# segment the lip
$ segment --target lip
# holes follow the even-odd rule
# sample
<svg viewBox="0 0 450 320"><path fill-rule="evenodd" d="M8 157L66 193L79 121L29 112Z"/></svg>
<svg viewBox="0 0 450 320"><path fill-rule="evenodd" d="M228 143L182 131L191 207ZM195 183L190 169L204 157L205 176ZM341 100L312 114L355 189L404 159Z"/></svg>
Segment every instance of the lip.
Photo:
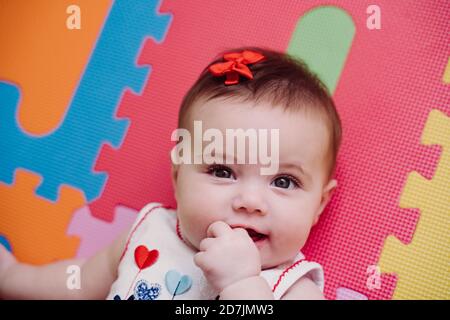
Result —
<svg viewBox="0 0 450 320"><path fill-rule="evenodd" d="M267 236L265 238L258 240L254 242L258 249L261 249L267 242L269 240Z"/></svg>
<svg viewBox="0 0 450 320"><path fill-rule="evenodd" d="M253 230L258 233L262 234L266 236L268 236L268 232L266 232L258 228L253 226L240 224L235 224L237 225L231 225L229 226L233 229L238 228L249 229Z"/></svg>
<svg viewBox="0 0 450 320"><path fill-rule="evenodd" d="M260 234L264 235L264 237L253 242L259 247L268 240L269 236L268 232L262 231L261 229L248 225L237 224L235 225L231 225L229 226L233 229L237 228L250 229Z"/></svg>

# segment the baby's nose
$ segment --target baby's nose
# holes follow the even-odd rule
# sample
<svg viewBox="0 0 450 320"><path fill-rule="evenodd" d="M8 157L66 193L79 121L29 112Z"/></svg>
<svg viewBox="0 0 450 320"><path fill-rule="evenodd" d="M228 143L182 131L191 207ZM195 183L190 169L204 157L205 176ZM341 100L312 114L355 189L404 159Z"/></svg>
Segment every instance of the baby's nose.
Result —
<svg viewBox="0 0 450 320"><path fill-rule="evenodd" d="M266 200L262 194L256 190L246 190L241 192L233 199L233 203L232 205L234 210L236 211L250 213L256 213L262 215L267 215L267 205Z"/></svg>

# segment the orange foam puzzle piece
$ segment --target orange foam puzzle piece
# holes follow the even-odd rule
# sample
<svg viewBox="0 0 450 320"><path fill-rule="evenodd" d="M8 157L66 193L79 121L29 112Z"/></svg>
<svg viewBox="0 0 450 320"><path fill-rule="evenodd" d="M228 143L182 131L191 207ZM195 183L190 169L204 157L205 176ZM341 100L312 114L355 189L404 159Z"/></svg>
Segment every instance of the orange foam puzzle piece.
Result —
<svg viewBox="0 0 450 320"><path fill-rule="evenodd" d="M2 46L0 53L0 79L16 84L20 87L22 94L20 106L18 110L17 119L22 129L30 134L39 135L44 135L55 129L62 123L68 107L89 60L92 51L112 3L112 0L60 0L56 1L48 0L18 0L14 1L0 1L0 42ZM66 9L72 5L77 5L80 9L81 29L68 29L65 22L70 16Z"/></svg>
<svg viewBox="0 0 450 320"><path fill-rule="evenodd" d="M13 253L20 262L35 264L43 264L74 257L80 242L79 237L65 235L75 210L83 206L86 202L82 192L67 186L60 187L58 202L54 203L35 195L34 191L41 181L41 177L31 172L20 169L15 171L15 180L14 185L10 186L0 183L0 210L1 214L0 225L0 234L5 235L12 247Z"/></svg>

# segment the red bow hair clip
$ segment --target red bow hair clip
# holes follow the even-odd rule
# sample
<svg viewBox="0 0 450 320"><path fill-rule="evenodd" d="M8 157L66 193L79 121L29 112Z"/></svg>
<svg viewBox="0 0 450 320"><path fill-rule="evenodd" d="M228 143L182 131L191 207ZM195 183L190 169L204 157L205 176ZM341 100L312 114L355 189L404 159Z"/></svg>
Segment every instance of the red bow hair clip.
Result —
<svg viewBox="0 0 450 320"><path fill-rule="evenodd" d="M230 53L224 54L224 59L228 62L222 62L211 65L208 69L214 76L221 76L226 75L225 85L231 85L239 83L239 74L249 79L253 79L253 75L251 71L247 66L249 64L253 64L262 61L265 57L260 53L248 50L236 53Z"/></svg>

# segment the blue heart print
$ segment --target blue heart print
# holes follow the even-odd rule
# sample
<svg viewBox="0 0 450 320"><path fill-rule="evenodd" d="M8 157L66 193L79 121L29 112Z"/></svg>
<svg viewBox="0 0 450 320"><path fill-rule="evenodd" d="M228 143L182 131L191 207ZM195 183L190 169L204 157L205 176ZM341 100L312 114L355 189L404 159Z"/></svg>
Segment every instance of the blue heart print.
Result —
<svg viewBox="0 0 450 320"><path fill-rule="evenodd" d="M161 291L161 287L158 283L153 283L150 285L144 280L139 280L136 285L134 291L134 295L136 300L156 300L159 295L160 295Z"/></svg>
<svg viewBox="0 0 450 320"><path fill-rule="evenodd" d="M182 275L178 272L175 270L170 270L166 273L165 278L165 283L168 290L173 296L182 294L186 292L191 288L192 284L192 280L190 276L186 275Z"/></svg>

